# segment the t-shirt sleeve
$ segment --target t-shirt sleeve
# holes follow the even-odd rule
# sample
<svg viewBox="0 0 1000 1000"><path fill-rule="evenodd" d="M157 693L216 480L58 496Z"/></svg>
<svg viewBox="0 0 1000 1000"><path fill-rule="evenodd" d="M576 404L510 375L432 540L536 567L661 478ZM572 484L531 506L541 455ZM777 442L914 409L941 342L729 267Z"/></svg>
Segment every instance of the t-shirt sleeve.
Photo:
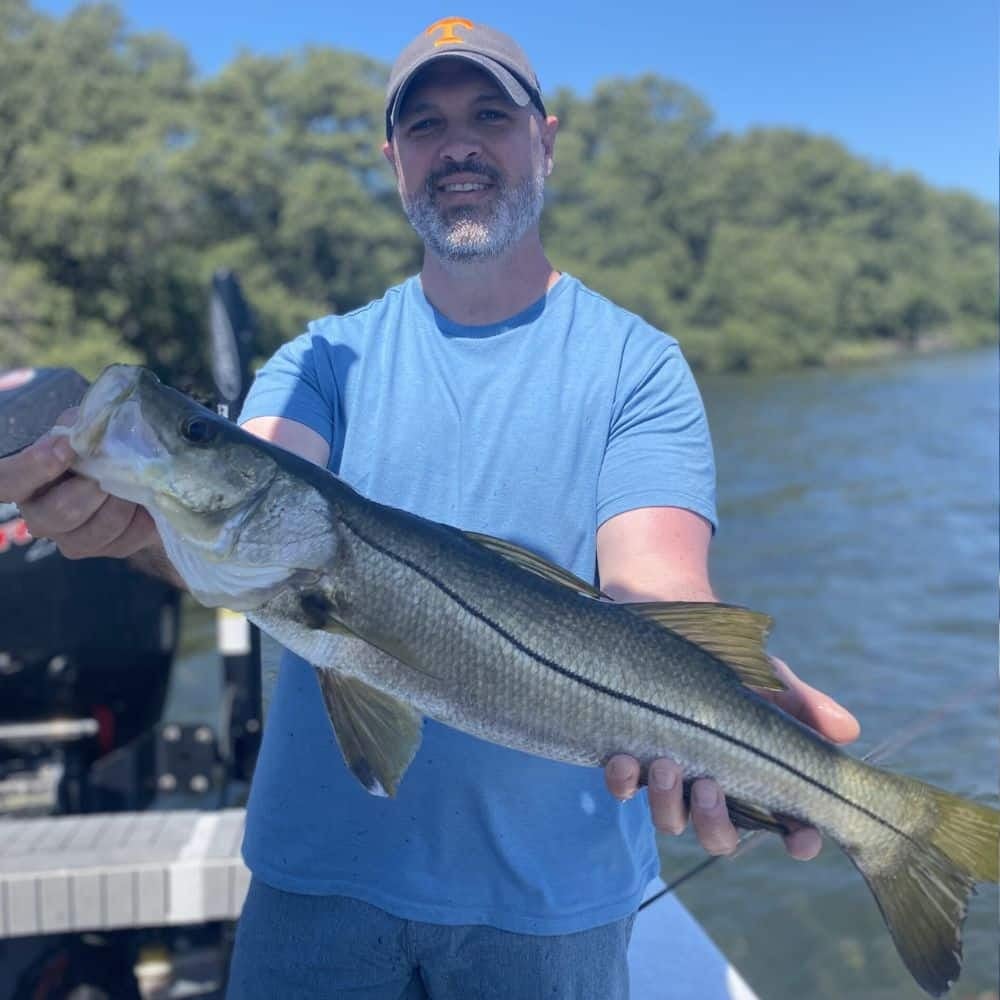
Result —
<svg viewBox="0 0 1000 1000"><path fill-rule="evenodd" d="M628 510L653 506L675 506L693 511L717 526L714 455L706 415L698 387L676 341L661 334L662 342L653 349L633 353L624 357L598 487L598 524Z"/></svg>
<svg viewBox="0 0 1000 1000"><path fill-rule="evenodd" d="M337 379L330 363L324 339L311 328L300 336L282 346L258 371L241 410L239 420L241 424L253 418L267 416L291 419L303 424L318 433L328 444L332 444L337 406Z"/></svg>

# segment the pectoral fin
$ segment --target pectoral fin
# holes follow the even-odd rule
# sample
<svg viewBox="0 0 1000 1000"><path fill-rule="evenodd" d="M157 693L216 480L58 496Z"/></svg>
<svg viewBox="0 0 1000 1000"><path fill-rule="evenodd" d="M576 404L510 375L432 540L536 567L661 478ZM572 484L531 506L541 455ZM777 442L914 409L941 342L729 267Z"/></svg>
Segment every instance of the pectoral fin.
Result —
<svg viewBox="0 0 1000 1000"><path fill-rule="evenodd" d="M383 693L359 680L318 666L316 672L322 697L347 766L371 794L394 797L401 779L419 747L422 733L422 716L408 704Z"/></svg>
<svg viewBox="0 0 1000 1000"><path fill-rule="evenodd" d="M773 665L763 649L773 620L767 615L738 606L707 602L656 602L624 605L632 612L671 630L711 653L731 668L745 684L768 690L785 690L786 686L775 673Z"/></svg>

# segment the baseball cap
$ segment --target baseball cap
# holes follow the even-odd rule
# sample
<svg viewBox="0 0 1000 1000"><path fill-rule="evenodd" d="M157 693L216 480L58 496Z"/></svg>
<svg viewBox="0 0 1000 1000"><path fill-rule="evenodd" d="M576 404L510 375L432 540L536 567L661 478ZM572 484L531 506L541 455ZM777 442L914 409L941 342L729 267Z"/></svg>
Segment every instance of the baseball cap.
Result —
<svg viewBox="0 0 1000 1000"><path fill-rule="evenodd" d="M393 126L407 88L417 73L428 64L444 57L464 59L481 67L492 76L515 104L522 107L532 102L545 115L538 79L521 47L509 36L497 30L461 17L446 17L431 24L402 51L391 69L386 97L386 137L391 138Z"/></svg>

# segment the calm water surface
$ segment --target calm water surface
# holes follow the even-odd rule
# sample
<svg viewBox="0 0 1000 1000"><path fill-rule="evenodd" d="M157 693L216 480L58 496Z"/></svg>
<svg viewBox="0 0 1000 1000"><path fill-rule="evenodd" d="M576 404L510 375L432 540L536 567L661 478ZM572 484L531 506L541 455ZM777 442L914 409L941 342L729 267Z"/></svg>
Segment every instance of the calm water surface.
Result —
<svg viewBox="0 0 1000 1000"><path fill-rule="evenodd" d="M862 722L861 753L927 719L924 735L890 756L890 766L973 797L995 798L998 784L998 715L996 622L998 549L998 377L995 351L901 361L863 370L701 380L717 450L721 527L713 548L713 579L722 598L769 612L777 620L770 646L802 675L850 707ZM853 867L831 844L812 864L796 864L770 841L740 858L719 863L681 889L682 898L765 1000L916 1000L923 997L901 965L869 892ZM213 657L206 650L212 621L203 614L192 614L169 711L174 719L214 719L218 690ZM993 996L997 986L997 891L989 888L974 899L966 926L964 974L952 996L964 999ZM660 844L665 878L675 876L703 857L688 835ZM266 682L273 679L273 665L265 665Z"/></svg>
<svg viewBox="0 0 1000 1000"><path fill-rule="evenodd" d="M861 752L906 729L957 695L961 705L886 762L893 767L973 797L995 797L998 780L996 577L998 562L998 399L995 351L899 362L859 371L810 373L755 379L705 379L702 386L716 444L721 504L720 530L713 548L713 578L721 596L771 613L777 623L769 646L806 678L850 707L862 722ZM766 1000L814 997L895 1000L923 997L903 969L863 880L832 844L808 866L794 863L772 842L740 859L719 864L681 890L681 896ZM965 998L997 990L997 894L994 888L974 899L965 934L965 971L953 995ZM664 842L660 851L667 874L681 872L700 856L689 843Z"/></svg>

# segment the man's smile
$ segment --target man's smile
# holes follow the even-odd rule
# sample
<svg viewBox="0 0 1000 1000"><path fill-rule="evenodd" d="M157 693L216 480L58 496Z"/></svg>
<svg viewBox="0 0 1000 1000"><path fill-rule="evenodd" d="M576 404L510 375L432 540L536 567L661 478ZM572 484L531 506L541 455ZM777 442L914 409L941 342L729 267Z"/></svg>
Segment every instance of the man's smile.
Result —
<svg viewBox="0 0 1000 1000"><path fill-rule="evenodd" d="M496 187L495 183L481 172L465 171L461 173L455 172L434 184L434 189L436 196L447 196L449 200L457 199L474 201Z"/></svg>

